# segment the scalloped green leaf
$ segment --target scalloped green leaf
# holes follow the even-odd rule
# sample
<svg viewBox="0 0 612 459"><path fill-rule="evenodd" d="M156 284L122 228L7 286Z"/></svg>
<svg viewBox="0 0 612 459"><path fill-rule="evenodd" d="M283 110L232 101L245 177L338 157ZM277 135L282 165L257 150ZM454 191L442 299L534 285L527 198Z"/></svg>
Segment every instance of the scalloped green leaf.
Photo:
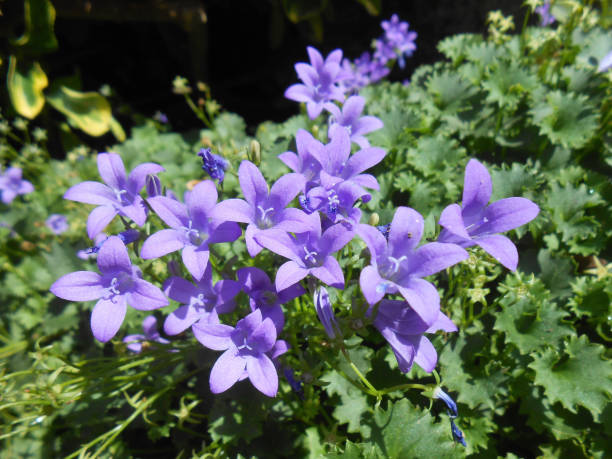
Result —
<svg viewBox="0 0 612 459"><path fill-rule="evenodd" d="M363 424L364 420L362 418L370 416L370 404L365 393L356 387L344 377L335 371L331 371L322 376L320 380L329 384L324 388L330 396L335 395L339 396L340 402L333 411L333 416L337 419L340 424L348 424L347 430L350 432L360 432L364 435L369 434L369 426Z"/></svg>
<svg viewBox="0 0 612 459"><path fill-rule="evenodd" d="M442 73L437 73L430 77L427 83L427 90L433 97L435 105L439 110L445 113L450 114L469 109L468 100L478 93L478 89L473 86L456 73L444 72Z"/></svg>
<svg viewBox="0 0 612 459"><path fill-rule="evenodd" d="M391 405L386 409L377 409L374 414L371 437L369 443L373 445L379 457L400 459L414 457L454 458L462 455L461 449L456 448L451 436L450 427L446 422L434 422L433 418L429 412L417 408L405 399Z"/></svg>
<svg viewBox="0 0 612 459"><path fill-rule="evenodd" d="M536 96L533 107L530 111L534 124L539 127L540 133L547 136L553 144L559 144L568 148L581 148L589 142L598 129L598 114L596 108L591 104L586 96L563 92L559 90L549 92L541 92Z"/></svg>
<svg viewBox="0 0 612 459"><path fill-rule="evenodd" d="M562 339L573 334L573 330L561 322L569 313L557 308L549 299L550 295L540 279L533 279L526 284L514 277L508 276L506 281L499 288L503 297L500 303L503 309L496 316L495 329L504 333L506 342L514 344L523 355L546 346L552 346L556 348Z"/></svg>
<svg viewBox="0 0 612 459"><path fill-rule="evenodd" d="M604 347L598 344L590 343L585 335L578 337L571 337L566 344L565 351L561 356L553 349L545 349L541 354L533 356L534 361L528 365L535 371L534 383L543 387L546 395L553 402L558 402L575 414L578 406L582 406L589 410L594 416L602 411L611 400L612 392L612 362L604 359Z"/></svg>
<svg viewBox="0 0 612 459"><path fill-rule="evenodd" d="M482 85L488 92L486 100L490 102L495 103L500 107L506 107L512 110L516 109L519 103L523 98L524 94L531 92L538 85L536 76L531 74L524 68L514 61L509 63L501 60L496 67L491 72L487 80L483 81Z"/></svg>
<svg viewBox="0 0 612 459"><path fill-rule="evenodd" d="M15 56L10 56L9 61L9 67L7 77L7 87L12 104L17 113L29 119L35 118L41 111L45 103L45 98L43 91L48 85L48 79L38 62L30 63L20 63Z"/></svg>

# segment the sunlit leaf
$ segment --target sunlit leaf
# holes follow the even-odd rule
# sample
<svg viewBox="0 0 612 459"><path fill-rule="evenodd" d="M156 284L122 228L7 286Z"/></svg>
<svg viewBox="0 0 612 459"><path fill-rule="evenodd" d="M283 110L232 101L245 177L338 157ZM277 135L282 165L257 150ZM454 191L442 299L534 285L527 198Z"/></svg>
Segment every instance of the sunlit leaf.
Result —
<svg viewBox="0 0 612 459"><path fill-rule="evenodd" d="M100 136L108 132L111 127L112 117L110 105L104 97L95 92L80 92L61 85L48 95L47 99L52 106L66 116L72 124L92 136Z"/></svg>
<svg viewBox="0 0 612 459"><path fill-rule="evenodd" d="M16 56L11 56L9 60L9 68L7 78L7 86L12 105L19 114L29 119L33 119L40 113L45 103L45 98L43 94L43 89L47 87L48 83L47 77L41 67L37 62L24 64L18 63Z"/></svg>

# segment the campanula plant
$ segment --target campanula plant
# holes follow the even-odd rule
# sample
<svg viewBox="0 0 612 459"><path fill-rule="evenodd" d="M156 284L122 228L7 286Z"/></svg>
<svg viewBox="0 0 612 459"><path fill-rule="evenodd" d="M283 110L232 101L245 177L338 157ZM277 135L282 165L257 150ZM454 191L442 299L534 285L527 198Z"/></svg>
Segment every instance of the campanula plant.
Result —
<svg viewBox="0 0 612 459"><path fill-rule="evenodd" d="M184 457L422 457L541 456L604 457L606 449L606 415L612 392L612 372L606 346L610 338L609 183L609 71L601 68L611 48L603 19L586 4L550 2L556 21L540 27L537 12L546 2L531 0L525 5L522 29L500 11L489 14L487 36L472 34L449 37L438 46L444 58L410 73L410 86L380 80L418 51L415 33L399 15L384 19L372 49L355 60L337 48L326 56L311 46L306 50L310 62L296 65L296 82L285 92L299 114L282 123L267 122L252 130L238 115L219 111L206 85L176 78L174 88L206 126L198 135L177 133L160 115L133 129L129 139L101 154L84 147L70 151L65 160L49 160L43 133L30 133L29 120L0 121L1 169L19 168L32 187L4 206L0 222L3 314L0 323L2 451L12 457L39 450L56 457L98 456L137 457L159 454Z"/></svg>

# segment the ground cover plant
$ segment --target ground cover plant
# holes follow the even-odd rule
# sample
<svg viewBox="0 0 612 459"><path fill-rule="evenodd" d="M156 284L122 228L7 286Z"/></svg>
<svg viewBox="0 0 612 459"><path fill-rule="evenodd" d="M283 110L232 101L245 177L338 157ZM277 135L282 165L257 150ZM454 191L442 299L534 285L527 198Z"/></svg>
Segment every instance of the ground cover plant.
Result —
<svg viewBox="0 0 612 459"><path fill-rule="evenodd" d="M525 1L523 21L491 11L486 33L454 35L439 42L441 61L420 67L404 82L387 81L392 68L402 68L418 47L418 34L397 14L383 21L380 35L360 57L308 47L284 96L296 102L296 115L281 123L266 122L249 132L240 115L221 110L206 85L177 77L173 87L204 123L197 135L174 132L164 113L143 120L126 135L110 113L106 120L119 142L100 152L74 142L63 160L52 159L35 113L20 111L16 91L39 88L40 71L24 72L10 89L13 106L3 112L0 128L0 158L2 317L0 324L2 448L7 457L567 457L604 457L612 445L612 366L610 362L612 276L610 272L612 133L612 48L607 3ZM95 123L97 112L66 109L65 133Z"/></svg>

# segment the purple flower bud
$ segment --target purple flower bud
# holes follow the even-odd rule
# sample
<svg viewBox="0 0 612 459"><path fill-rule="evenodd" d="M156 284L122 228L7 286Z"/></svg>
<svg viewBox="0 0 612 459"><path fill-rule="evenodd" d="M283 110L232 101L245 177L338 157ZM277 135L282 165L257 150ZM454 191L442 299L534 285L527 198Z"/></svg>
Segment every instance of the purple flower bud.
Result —
<svg viewBox="0 0 612 459"><path fill-rule="evenodd" d="M59 235L63 233L68 230L69 226L68 222L65 216L60 214L52 214L46 221L46 225L54 234Z"/></svg>
<svg viewBox="0 0 612 459"><path fill-rule="evenodd" d="M161 180L157 176L149 173L146 177L146 190L148 197L158 196L162 194L162 189Z"/></svg>
<svg viewBox="0 0 612 459"><path fill-rule="evenodd" d="M283 373L289 384L292 390L297 394L299 398L303 400L304 398L303 390L301 381L295 379L294 370L288 367L283 367Z"/></svg>
<svg viewBox="0 0 612 459"><path fill-rule="evenodd" d="M436 387L433 393L433 398L440 399L447 405L449 417L452 419L456 418L458 416L458 412L456 404L452 398L439 387Z"/></svg>
<svg viewBox="0 0 612 459"><path fill-rule="evenodd" d="M225 172L229 166L229 162L224 158L218 155L212 154L210 148L203 148L198 152L198 156L202 157L203 162L202 169L214 180L219 180L219 184L223 182Z"/></svg>
<svg viewBox="0 0 612 459"><path fill-rule="evenodd" d="M455 442L459 443L465 447L467 446L465 440L463 433L457 426L454 422L453 419L450 419L451 429L452 435Z"/></svg>
<svg viewBox="0 0 612 459"><path fill-rule="evenodd" d="M341 336L341 332L335 317L328 293L324 287L320 287L315 293L314 298L314 302L317 314L324 327L326 333L331 340L336 339L336 337Z"/></svg>

